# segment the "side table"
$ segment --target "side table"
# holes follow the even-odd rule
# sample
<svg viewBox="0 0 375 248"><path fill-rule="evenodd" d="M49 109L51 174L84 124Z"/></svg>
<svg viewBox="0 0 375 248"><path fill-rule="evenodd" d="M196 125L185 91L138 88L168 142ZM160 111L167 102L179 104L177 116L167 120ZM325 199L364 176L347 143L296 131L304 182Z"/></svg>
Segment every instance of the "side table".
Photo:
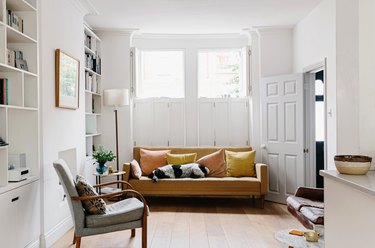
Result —
<svg viewBox="0 0 375 248"><path fill-rule="evenodd" d="M275 234L275 238L282 243L283 243L289 246L289 248L324 248L324 236L320 236L318 242L310 242L305 240L305 237L301 236L298 236L289 234L289 232L293 229L284 229L286 230L281 230L276 232ZM301 230L304 231L308 231L306 230Z"/></svg>
<svg viewBox="0 0 375 248"><path fill-rule="evenodd" d="M121 176L121 180L124 180L124 174L127 172L123 171L119 171L119 172L104 174L95 173L93 174L96 178L96 184L101 184L103 178L108 177L116 176L118 181L120 176ZM117 186L118 188L114 190L112 188L108 188L108 189L112 189L107 191L112 192L118 190L119 190L119 184L117 184ZM101 187L97 187L99 188L96 188L98 194L101 194L102 192L102 191Z"/></svg>

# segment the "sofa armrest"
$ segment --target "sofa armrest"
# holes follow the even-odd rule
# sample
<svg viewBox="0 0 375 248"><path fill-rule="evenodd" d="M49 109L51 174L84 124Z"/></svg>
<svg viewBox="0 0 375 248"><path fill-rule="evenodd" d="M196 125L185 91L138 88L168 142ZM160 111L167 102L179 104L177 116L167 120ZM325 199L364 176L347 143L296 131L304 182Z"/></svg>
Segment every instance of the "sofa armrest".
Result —
<svg viewBox="0 0 375 248"><path fill-rule="evenodd" d="M256 177L260 180L261 184L260 189L260 194L262 195L266 195L268 192L268 166L265 164L260 163L256 163L255 165L256 173Z"/></svg>
<svg viewBox="0 0 375 248"><path fill-rule="evenodd" d="M300 187L296 190L295 196L308 199L315 201L322 202L324 202L324 189L320 188L319 188Z"/></svg>
<svg viewBox="0 0 375 248"><path fill-rule="evenodd" d="M125 171L124 178L123 176L125 182L126 180L128 183L130 176L131 171L131 167L130 163L124 163L123 166L123 171Z"/></svg>

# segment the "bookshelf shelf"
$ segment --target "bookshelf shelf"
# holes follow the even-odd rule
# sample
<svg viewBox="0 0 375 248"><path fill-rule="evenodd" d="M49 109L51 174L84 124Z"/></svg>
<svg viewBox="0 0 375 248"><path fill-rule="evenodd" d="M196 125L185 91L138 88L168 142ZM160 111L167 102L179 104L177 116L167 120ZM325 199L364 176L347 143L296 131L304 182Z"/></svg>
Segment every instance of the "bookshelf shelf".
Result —
<svg viewBox="0 0 375 248"><path fill-rule="evenodd" d="M0 104L0 108L16 109L22 110L33 111L38 111L38 108L28 107L18 106L10 105L6 105Z"/></svg>
<svg viewBox="0 0 375 248"><path fill-rule="evenodd" d="M85 52L86 54L90 54L95 55L96 54L93 50L86 46L84 46L85 48Z"/></svg>
<svg viewBox="0 0 375 248"><path fill-rule="evenodd" d="M102 75L88 68L85 68L85 71L92 75L95 75L99 77Z"/></svg>
<svg viewBox="0 0 375 248"><path fill-rule="evenodd" d="M101 113L84 113L87 115L100 116L101 116Z"/></svg>
<svg viewBox="0 0 375 248"><path fill-rule="evenodd" d="M86 137L93 137L101 135L101 133L95 133L91 134L86 134Z"/></svg>
<svg viewBox="0 0 375 248"><path fill-rule="evenodd" d="M87 90L84 91L88 94L90 94L101 97L101 94L99 93L94 92Z"/></svg>
<svg viewBox="0 0 375 248"><path fill-rule="evenodd" d="M36 43L38 42L34 39L10 26L6 25L7 29L7 39L9 43Z"/></svg>
<svg viewBox="0 0 375 248"><path fill-rule="evenodd" d="M38 75L34 73L17 68L3 63L0 63L0 73L3 72L16 72L25 73L23 74L28 75L34 77L38 77Z"/></svg>
<svg viewBox="0 0 375 248"><path fill-rule="evenodd" d="M8 147L8 145L6 146L0 146L0 150L5 149L9 148Z"/></svg>

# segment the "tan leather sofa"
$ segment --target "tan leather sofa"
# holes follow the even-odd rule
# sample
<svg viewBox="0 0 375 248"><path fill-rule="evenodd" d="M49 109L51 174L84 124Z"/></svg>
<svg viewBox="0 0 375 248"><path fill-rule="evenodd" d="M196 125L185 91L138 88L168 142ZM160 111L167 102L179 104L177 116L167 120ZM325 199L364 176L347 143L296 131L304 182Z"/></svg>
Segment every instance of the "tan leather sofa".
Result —
<svg viewBox="0 0 375 248"><path fill-rule="evenodd" d="M268 168L266 164L257 163L255 166L256 172L256 177L229 177L219 178L211 177L196 179L187 178L173 179L162 179L155 183L147 177L143 176L139 179L131 178L131 167L129 162L124 165L124 170L126 173L124 177L134 188L134 189L147 196L250 196L258 196L261 200L261 206L263 209L264 201L264 197L268 192ZM134 147L133 152L133 156L135 160L140 161L140 150L141 148L149 150L171 150L171 153L177 154L192 153L197 153L197 159L221 149L233 151L251 151L251 147Z"/></svg>

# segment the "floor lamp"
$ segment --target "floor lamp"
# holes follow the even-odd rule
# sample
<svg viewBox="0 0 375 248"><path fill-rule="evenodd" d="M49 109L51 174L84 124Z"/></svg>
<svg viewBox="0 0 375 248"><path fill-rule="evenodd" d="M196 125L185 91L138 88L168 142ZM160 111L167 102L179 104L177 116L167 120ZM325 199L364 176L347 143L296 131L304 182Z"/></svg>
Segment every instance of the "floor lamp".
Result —
<svg viewBox="0 0 375 248"><path fill-rule="evenodd" d="M119 170L119 158L118 137L118 107L125 106L129 105L129 90L127 89L106 89L108 90L104 90L104 106L108 106L115 107L114 111L115 115L115 121L116 141L116 168L118 172Z"/></svg>

